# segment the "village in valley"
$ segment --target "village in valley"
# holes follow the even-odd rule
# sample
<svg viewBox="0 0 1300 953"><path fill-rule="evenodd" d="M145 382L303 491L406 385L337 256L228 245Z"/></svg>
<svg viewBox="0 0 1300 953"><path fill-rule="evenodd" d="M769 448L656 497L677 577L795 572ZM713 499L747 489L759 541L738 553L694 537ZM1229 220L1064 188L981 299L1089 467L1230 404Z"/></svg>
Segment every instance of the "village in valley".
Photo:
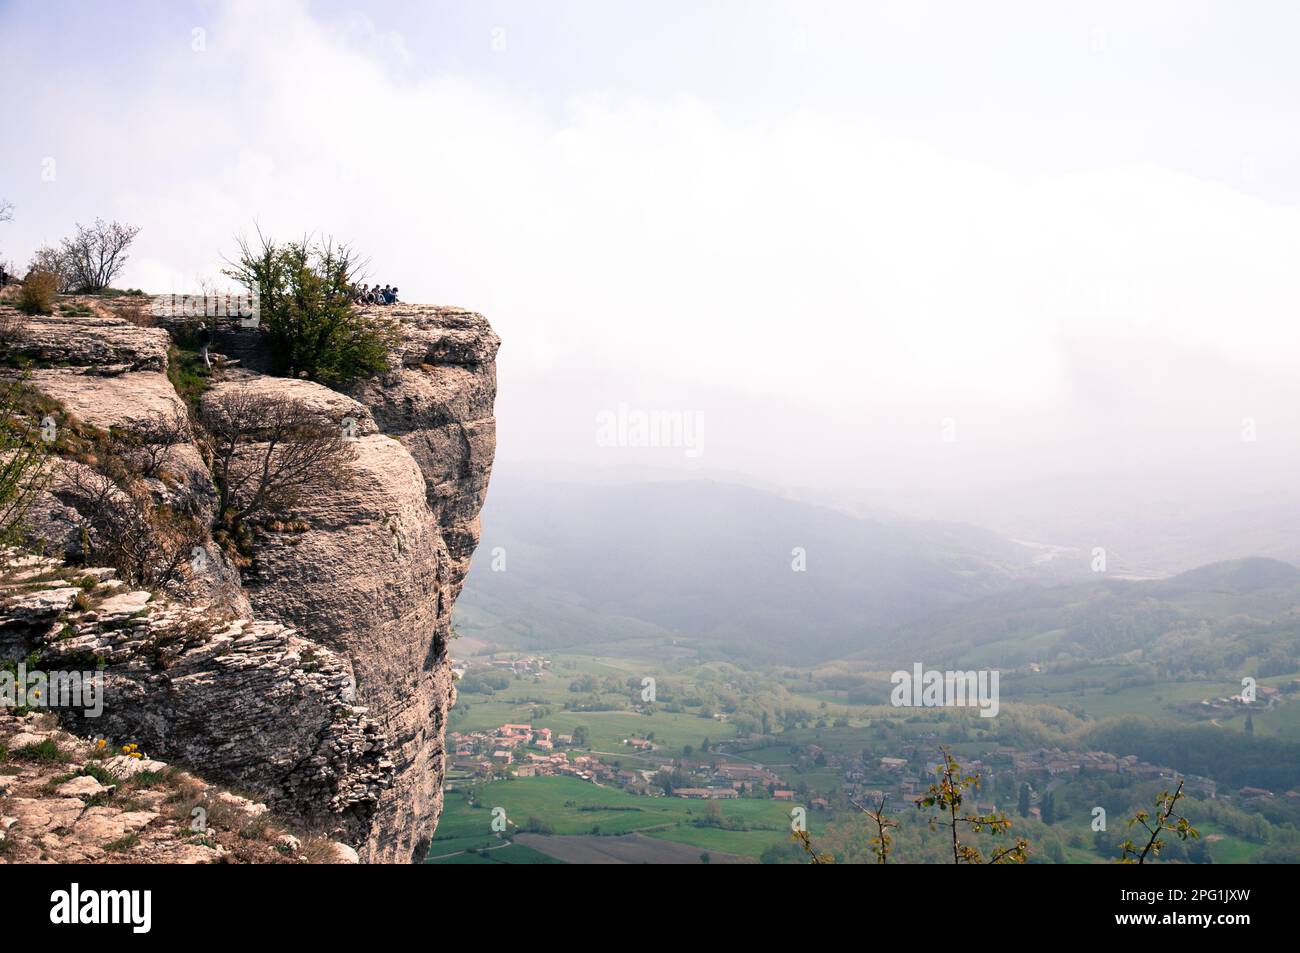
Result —
<svg viewBox="0 0 1300 953"><path fill-rule="evenodd" d="M788 781L771 768L744 761L744 752L771 740L723 741L693 757L659 753L650 738L624 738L625 753L596 753L575 746L575 736L554 734L550 728L505 723L494 730L449 734L449 749L454 751L451 779L463 781L566 776L639 795L724 800L750 796L792 802L800 799L813 810L830 810L829 798L812 793L804 781ZM943 766L932 757L919 757L917 744L902 745L897 756L882 756L868 763L809 743L791 750L797 758L831 770L841 779L838 791L849 803L890 804L895 812L910 807ZM1130 776L1142 780L1172 780L1179 776L1172 769L1146 763L1131 755L1120 757L1103 751L1081 752L1046 748L1025 752L1003 747L988 761L976 758L962 764L964 770L994 782L999 768L1013 775L1045 779L1050 789L1052 779L1090 771ZM1193 775L1183 777L1185 791L1214 798L1218 785L1209 778ZM1239 792L1244 801L1274 796L1272 791L1246 787ZM982 814L999 809L989 800L975 806ZM1289 791L1286 797L1300 800L1300 792ZM624 766L630 757L636 758L637 767ZM1040 808L1030 806L1030 815L1039 816Z"/></svg>
<svg viewBox="0 0 1300 953"><path fill-rule="evenodd" d="M701 847L716 862L787 860L792 818L817 833L860 821L864 810L880 808L908 823L918 818L917 803L942 770L942 748L951 748L964 774L980 776L970 807L980 813L1003 812L1020 828L1059 839L1053 859L1092 863L1110 847L1089 824L1093 803L1183 784L1185 795L1216 804L1233 815L1300 809L1300 791L1248 786L1228 790L1209 777L1186 773L1127 754L1036 744L992 733L980 719L951 711L912 712L883 706L835 705L793 673L743 671L722 662L660 674L657 699L643 699L638 661L496 653L457 661L459 699L448 732L447 815L429 856L440 862L541 862L568 842L623 844L664 841ZM1240 835L1210 827L1205 850L1244 849ZM1211 696L1204 707L1224 718L1240 713L1242 698ZM486 829L498 804L508 816L501 829ZM1270 710L1278 695L1270 689L1255 713Z"/></svg>

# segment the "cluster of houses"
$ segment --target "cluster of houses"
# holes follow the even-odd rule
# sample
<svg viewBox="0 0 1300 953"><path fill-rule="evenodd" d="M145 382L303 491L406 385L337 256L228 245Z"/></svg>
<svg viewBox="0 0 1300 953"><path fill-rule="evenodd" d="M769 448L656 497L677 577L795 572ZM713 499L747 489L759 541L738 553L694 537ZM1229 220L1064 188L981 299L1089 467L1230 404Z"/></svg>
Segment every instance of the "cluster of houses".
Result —
<svg viewBox="0 0 1300 953"><path fill-rule="evenodd" d="M454 755L452 770L470 776L487 778L511 775L520 778L568 776L603 785L618 787L634 794L702 799L731 799L749 795L770 796L778 800L795 801L795 791L786 788L779 775L761 766L718 759L706 760L668 759L631 770L602 760L594 754L559 751L574 744L572 736L554 734L551 729L524 724L504 724L493 730L448 734ZM656 747L650 739L627 738L622 743L632 751L651 752ZM688 784L668 785L661 775L665 770ZM814 799L813 808L830 809L825 799Z"/></svg>
<svg viewBox="0 0 1300 953"><path fill-rule="evenodd" d="M552 752L555 748L573 745L573 736L554 734L550 728L536 728L527 724L505 724L492 731L461 733L450 733L449 740L453 746L457 766L469 770L475 769L480 766L513 764L516 748L534 748ZM567 760L563 754L554 756L560 759Z"/></svg>
<svg viewBox="0 0 1300 953"><path fill-rule="evenodd" d="M682 759L672 763L675 773L686 775L691 781L690 785L673 787L670 793L677 797L696 799L732 799L764 792L776 800L793 801L796 796L794 791L785 788L782 779L769 769L756 765L719 760L704 762L694 762ZM823 801L822 808L830 806Z"/></svg>
<svg viewBox="0 0 1300 953"><path fill-rule="evenodd" d="M1000 748L998 752L1010 758L1013 766L1018 773L1045 772L1050 775L1075 774L1085 770L1134 775L1147 781L1173 775L1172 770L1143 762L1133 755L1119 756L1106 752L1095 751L1089 752L1065 751L1058 748L1043 748L1024 752L1009 748Z"/></svg>
<svg viewBox="0 0 1300 953"><path fill-rule="evenodd" d="M710 758L643 759L635 770L604 761L594 754L562 751L574 744L574 737L527 724L505 724L491 731L449 734L454 752L453 768L468 775L488 778L512 775L519 778L566 776L643 795L715 800L760 796L794 802L798 796L774 771L761 765L728 759L729 744L719 744ZM1219 796L1217 782L1197 775L1180 775L1172 769L1102 751L1068 751L1053 747L1024 751L1002 746L983 759L962 759L962 771L992 778L1001 771L1021 777L1064 778L1091 771L1126 775L1145 780L1182 779L1187 794L1212 798ZM874 806L884 799L891 810L904 811L935 777L942 764L913 744L903 745L896 756L883 756L873 759L827 751L812 743L794 750L797 758L840 771L844 793L852 802ZM1248 804L1276 796L1271 791L1247 787L1236 792L1236 797ZM627 738L623 746L643 754L655 751L655 744L647 738ZM821 796L805 801L812 809L829 810L830 804ZM974 805L982 812L995 810L993 803ZM1288 791L1282 797L1300 801L1300 793Z"/></svg>
<svg viewBox="0 0 1300 953"><path fill-rule="evenodd" d="M1100 751L1068 751L1056 748L1022 751L1009 747L1000 747L990 756L991 764L979 759L962 760L962 772L991 778L1000 770L1022 777L1065 778L1089 771L1127 775L1143 780L1163 780L1182 779L1186 793L1196 796L1214 798L1219 795L1217 783L1212 779L1197 775L1181 774L1173 769L1145 762L1132 755L1122 756ZM904 750L908 757L882 757L878 759L879 771L873 771L867 766L850 767L843 773L848 795L855 800L877 803L882 795L888 794L897 804L907 802L924 791L940 766L937 761L929 761L923 766L912 757L914 751ZM1254 789L1243 789L1241 794L1249 796L1248 792Z"/></svg>
<svg viewBox="0 0 1300 953"><path fill-rule="evenodd" d="M651 771L626 771L601 761L598 757L588 754L570 755L562 750L574 744L572 735L556 734L550 729L524 724L504 724L492 731L449 734L449 741L454 747L453 770L474 776L487 777L511 775L518 778L569 776L595 783L616 785L634 791L642 789L649 794Z"/></svg>
<svg viewBox="0 0 1300 953"><path fill-rule="evenodd" d="M1065 778L1086 771L1109 772L1149 780L1182 778L1188 794L1212 798L1218 796L1217 783L1207 777L1180 774L1171 769L1142 761L1135 756L1121 756L1099 751L1067 751L1057 748L1023 751L1004 746L989 754L988 759L961 759L962 774L977 774L989 780L1001 771L1023 777ZM840 768L845 794L857 803L877 804L885 796L895 810L901 810L928 787L942 764L934 758L918 759L916 745L903 745L898 756L882 756L872 762L850 757L827 756L826 763ZM993 809L991 804L978 806Z"/></svg>
<svg viewBox="0 0 1300 953"><path fill-rule="evenodd" d="M552 663L549 658L528 656L520 658L493 658L488 663L488 667L496 670L507 671L515 675L526 676L539 676L551 668Z"/></svg>

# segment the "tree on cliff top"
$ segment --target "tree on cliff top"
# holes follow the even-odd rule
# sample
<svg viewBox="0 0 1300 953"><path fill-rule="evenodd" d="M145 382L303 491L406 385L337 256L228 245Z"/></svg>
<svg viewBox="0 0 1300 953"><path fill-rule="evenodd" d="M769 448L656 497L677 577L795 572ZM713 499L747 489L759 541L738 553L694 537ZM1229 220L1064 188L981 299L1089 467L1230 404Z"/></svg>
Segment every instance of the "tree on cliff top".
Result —
<svg viewBox="0 0 1300 953"><path fill-rule="evenodd" d="M353 250L328 238L315 243L310 238L279 244L259 232L257 248L245 238L238 239L238 258L223 272L259 296L260 319L267 332L278 373L304 377L334 388L387 369L389 350L397 343L397 326L387 319L357 312L352 305L353 290L361 265Z"/></svg>
<svg viewBox="0 0 1300 953"><path fill-rule="evenodd" d="M63 240L60 252L71 284L77 291L94 293L106 290L124 267L128 257L125 253L141 229L137 226L97 219L91 227L76 224L76 235Z"/></svg>

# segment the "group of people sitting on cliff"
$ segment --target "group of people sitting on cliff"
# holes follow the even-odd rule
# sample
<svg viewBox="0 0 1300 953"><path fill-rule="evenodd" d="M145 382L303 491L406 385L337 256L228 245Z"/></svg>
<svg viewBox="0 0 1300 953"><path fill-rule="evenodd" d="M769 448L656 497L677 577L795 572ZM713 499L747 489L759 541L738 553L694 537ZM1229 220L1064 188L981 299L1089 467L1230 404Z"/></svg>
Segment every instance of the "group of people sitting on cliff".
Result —
<svg viewBox="0 0 1300 953"><path fill-rule="evenodd" d="M373 286L363 285L353 290L353 303L363 305L389 305L398 303L398 288L386 285L380 288L377 284Z"/></svg>

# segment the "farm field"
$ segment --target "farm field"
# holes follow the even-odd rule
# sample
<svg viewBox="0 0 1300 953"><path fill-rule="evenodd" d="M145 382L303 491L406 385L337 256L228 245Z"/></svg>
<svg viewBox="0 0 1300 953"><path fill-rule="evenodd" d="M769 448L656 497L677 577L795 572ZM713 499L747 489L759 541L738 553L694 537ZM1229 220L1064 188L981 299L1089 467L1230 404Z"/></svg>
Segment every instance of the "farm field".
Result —
<svg viewBox="0 0 1300 953"><path fill-rule="evenodd" d="M962 763L983 762L980 801L1014 816L1022 783L1028 779L1036 811L1053 791L1058 818L1046 827L1032 817L1025 822L1039 842L1035 862L1098 863L1112 858L1079 842L1074 829L1093 795L1084 776L1052 779L1045 767L1012 769L1010 751L1073 750L1097 728L1137 715L1178 730L1186 726L1238 736L1246 731L1243 708L1200 706L1201 699L1232 696L1241 686L1228 678L1156 681L1107 691L1116 663L1101 661L1061 671L1019 672L1003 681L1002 718L986 720L974 712L942 708L901 710L888 704L848 703L845 684L879 675L850 665L803 673L788 668L749 670L722 661L680 667L643 658L551 654L542 659L514 655L510 666L495 656L470 656L469 673L480 672L479 690L462 692L450 729L478 733L467 761L450 772L445 812L427 858L430 863L675 862L798 862L790 840L791 807L806 807L809 834L843 842L845 826L859 819L855 800L866 790L886 791L892 811L914 818L917 787L932 781L933 763L944 746ZM537 776L516 777L512 765L489 765L491 740L502 726L521 724L580 739L553 749L573 760L589 754L601 768L593 773L538 771ZM628 777L626 771L670 771L670 788L716 786L719 761L768 769L765 791L793 790L794 801L763 797L718 800L662 796L660 776ZM1279 688L1282 700L1252 709L1254 742L1300 739L1300 698L1288 693L1293 675L1262 677L1259 684ZM1250 862L1262 847L1277 848L1280 839L1265 832L1250 841L1207 824L1200 855L1217 863ZM1107 808L1118 816L1144 805L1156 791L1139 785ZM648 673L662 690L658 704L642 704L639 686ZM552 755L553 748L515 748L515 761ZM509 829L500 835L492 831L493 808L504 810ZM631 738L650 738L654 750L636 752L624 742ZM1287 802L1272 803L1274 823L1286 819ZM906 759L905 769L883 766L883 756ZM928 834L910 850L932 852ZM719 751L720 741L754 739ZM868 690L857 695L876 701L880 693ZM1230 810L1240 810L1240 801L1230 795ZM1232 831L1247 822L1234 816Z"/></svg>
<svg viewBox="0 0 1300 953"><path fill-rule="evenodd" d="M644 797L566 777L494 781L473 788L475 801L472 805L465 790L449 791L439 827L429 852L430 862L449 862L448 854L498 846L502 841L492 830L493 808L503 808L512 832L540 820L554 836L596 838L638 833L648 838L690 846L695 857L700 850L733 854L742 859L756 860L768 846L789 840L791 804L769 800L704 801L672 797ZM708 821L713 804L722 823L748 829L737 830L695 825ZM531 833L517 843L536 848L543 835ZM505 854L494 862L515 862Z"/></svg>
<svg viewBox="0 0 1300 953"><path fill-rule="evenodd" d="M678 751L686 746L698 747L706 738L714 741L736 737L736 728L725 721L692 713L667 711L661 707L645 713L633 709L581 711L565 710L565 706L590 696L586 693L570 691L569 685L579 677L613 678L618 680L641 679L654 670L644 659L598 659L586 656L563 656L563 666L540 676L512 680L509 687L491 695L463 692L453 713L452 730L467 732L491 730L505 723L529 723L551 729L558 734L571 734L579 725L588 728L591 749L608 753L622 753L625 738L653 736L657 747ZM639 759L630 753L624 755L632 764ZM597 697L611 698L607 693Z"/></svg>
<svg viewBox="0 0 1300 953"><path fill-rule="evenodd" d="M551 836L525 834L518 835L520 843L564 863L599 864L606 863L741 863L750 862L750 858L711 850L698 850L686 844L654 839L641 834L609 836L575 835Z"/></svg>

